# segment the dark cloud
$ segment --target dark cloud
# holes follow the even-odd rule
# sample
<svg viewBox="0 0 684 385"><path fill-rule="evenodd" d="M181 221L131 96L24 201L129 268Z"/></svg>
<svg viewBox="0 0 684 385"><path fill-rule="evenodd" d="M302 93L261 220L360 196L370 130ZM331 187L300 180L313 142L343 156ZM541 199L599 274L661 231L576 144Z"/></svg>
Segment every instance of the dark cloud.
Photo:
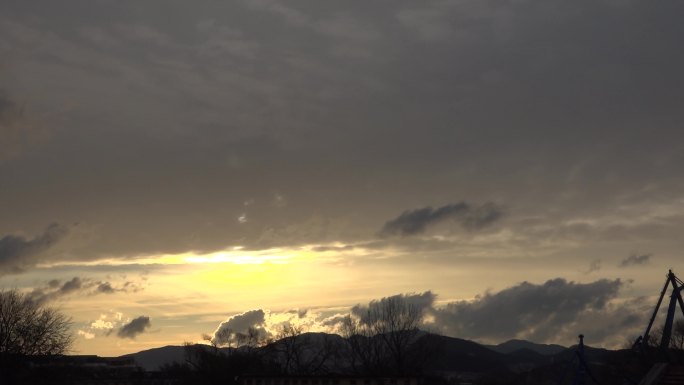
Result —
<svg viewBox="0 0 684 385"><path fill-rule="evenodd" d="M469 210L470 206L465 203L458 203L444 206L434 209L430 207L406 211L396 218L385 223L381 231L382 235L411 235L424 232L429 225L440 222L446 219L459 217Z"/></svg>
<svg viewBox="0 0 684 385"><path fill-rule="evenodd" d="M434 312L436 326L447 335L491 341L503 341L514 338L522 338L540 342L571 340L578 334L592 329L594 341L599 342L606 338L624 334L629 327L634 327L640 318L632 307L624 305L614 305L609 302L616 298L623 283L620 279L612 280L604 279L589 283L578 283L557 278L541 284L525 282L494 293L487 293L470 301L462 301L450 303Z"/></svg>
<svg viewBox="0 0 684 385"><path fill-rule="evenodd" d="M231 317L227 320L221 323L212 336L212 341L219 345L228 345L238 341L237 340L248 333L250 329L256 330L260 338L269 336L270 334L265 327L265 312L261 309L257 309L238 314Z"/></svg>
<svg viewBox="0 0 684 385"><path fill-rule="evenodd" d="M0 275L10 273L19 273L35 265L38 261L38 256L64 238L68 231L66 227L56 223L53 223L46 228L43 233L31 239L16 235L7 235L0 239Z"/></svg>
<svg viewBox="0 0 684 385"><path fill-rule="evenodd" d="M418 294L399 294L371 301L366 305L356 305L350 309L350 314L364 323L368 313L381 312L387 301L398 300L414 306L425 316L420 327L454 337L472 339L489 343L500 342L516 338L543 343L555 343L570 344L575 343L577 334L583 333L596 345L619 347L624 341L624 336L639 332L645 321L643 315L648 314L651 304L642 297L618 301L619 290L626 284L620 279L602 279L587 283L579 283L557 278L539 284L524 282L496 292L486 292L472 300L451 302L444 305L436 303L436 294L430 291ZM321 325L337 331L344 320L345 315L337 314L321 320Z"/></svg>
<svg viewBox="0 0 684 385"><path fill-rule="evenodd" d="M71 280L64 283L59 290L61 293L66 294L76 291L82 288L82 282L80 278L79 277L75 277L71 279Z"/></svg>
<svg viewBox="0 0 684 385"><path fill-rule="evenodd" d="M621 267L626 267L636 265L643 265L649 263L650 259L652 255L650 254L640 254L642 255L633 254L626 258L621 261L619 265Z"/></svg>
<svg viewBox="0 0 684 385"><path fill-rule="evenodd" d="M115 290L111 285L109 282L103 282L99 284L98 283L97 290L98 292L105 293L113 293L116 291Z"/></svg>
<svg viewBox="0 0 684 385"><path fill-rule="evenodd" d="M118 292L136 292L143 289L138 283L131 281L127 281L122 285L118 287L113 286L109 281L98 281L90 278L77 276L63 283L59 280L55 279L48 281L44 286L40 287L34 288L29 295L32 300L39 303L53 301L69 295L82 295L87 296L101 294L110 294Z"/></svg>
<svg viewBox="0 0 684 385"><path fill-rule="evenodd" d="M118 337L123 338L135 339L135 337L144 332L146 329L151 327L150 317L144 316L139 316L128 323L124 325L118 330L117 335Z"/></svg>
<svg viewBox="0 0 684 385"><path fill-rule="evenodd" d="M474 208L469 204L465 202L459 203L446 205L435 209L428 207L406 211L396 218L385 223L380 233L383 235L399 235L404 236L418 234L423 232L432 225L451 219L458 222L467 229L479 229L492 223L501 217L502 211L496 205L489 203Z"/></svg>

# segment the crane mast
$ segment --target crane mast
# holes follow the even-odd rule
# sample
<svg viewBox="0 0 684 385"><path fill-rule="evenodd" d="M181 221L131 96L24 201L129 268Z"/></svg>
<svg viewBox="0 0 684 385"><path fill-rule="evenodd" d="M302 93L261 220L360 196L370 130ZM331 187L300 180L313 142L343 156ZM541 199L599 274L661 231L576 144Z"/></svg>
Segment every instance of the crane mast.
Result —
<svg viewBox="0 0 684 385"><path fill-rule="evenodd" d="M643 350L649 346L649 335L660 307L662 303L669 286L673 287L671 295L664 327L659 347L661 350L666 351L669 347L672 333L673 323L676 311L677 302L684 316L684 303L681 292L684 287L684 283L669 269L664 287L660 294L658 301L643 336L638 337L633 345L633 349Z"/></svg>

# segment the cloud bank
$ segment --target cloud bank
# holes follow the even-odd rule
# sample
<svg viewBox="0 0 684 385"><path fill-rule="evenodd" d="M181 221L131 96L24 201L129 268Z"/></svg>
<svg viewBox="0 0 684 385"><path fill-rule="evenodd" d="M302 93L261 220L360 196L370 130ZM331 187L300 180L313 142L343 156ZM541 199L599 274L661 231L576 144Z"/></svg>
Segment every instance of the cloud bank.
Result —
<svg viewBox="0 0 684 385"><path fill-rule="evenodd" d="M620 288L625 285L620 279L610 280L603 279L589 283L577 283L557 277L542 284L523 282L495 293L486 293L471 301L460 301L449 303L443 308L435 310L435 326L445 334L489 341L503 341L513 338L521 338L541 342L569 341L580 333L584 333L597 342L620 334L624 335L628 329L638 325L639 315L632 307L610 303L617 298Z"/></svg>
<svg viewBox="0 0 684 385"><path fill-rule="evenodd" d="M471 300L456 301L443 304L436 304L437 294L431 291L394 295L353 306L345 312L308 312L302 320L290 313L289 323L306 323L309 331L320 331L338 333L345 316L352 316L363 322L369 311L380 311L386 302L397 299L411 305L425 317L421 328L449 336L470 339L485 343L497 343L512 339L525 339L540 343L573 344L580 333L585 334L592 344L619 348L627 336L637 335L645 321L644 317L651 305L642 298L623 300L618 299L619 292L625 285L624 281L603 279L587 283L581 283L555 278L539 284L524 282L509 287L497 292L486 292ZM223 332L229 338L219 340L227 345L238 332L244 333L250 328L258 328L262 335L274 336L277 331L277 312L265 311L260 309L239 314L222 323L213 335L217 340Z"/></svg>

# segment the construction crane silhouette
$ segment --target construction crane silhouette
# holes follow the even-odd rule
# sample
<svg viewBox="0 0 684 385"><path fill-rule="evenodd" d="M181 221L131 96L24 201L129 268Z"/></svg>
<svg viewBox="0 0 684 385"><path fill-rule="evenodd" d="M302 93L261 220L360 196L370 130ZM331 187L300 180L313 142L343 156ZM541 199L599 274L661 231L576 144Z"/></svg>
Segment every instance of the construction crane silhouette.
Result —
<svg viewBox="0 0 684 385"><path fill-rule="evenodd" d="M653 325L661 304L669 286L672 286L672 291L666 319L659 347L661 350L666 352L669 348L672 332L677 302L684 316L684 303L681 292L684 287L684 283L669 269L666 281L648 325L643 335L637 338L633 345L633 349L641 351L649 347L649 334Z"/></svg>

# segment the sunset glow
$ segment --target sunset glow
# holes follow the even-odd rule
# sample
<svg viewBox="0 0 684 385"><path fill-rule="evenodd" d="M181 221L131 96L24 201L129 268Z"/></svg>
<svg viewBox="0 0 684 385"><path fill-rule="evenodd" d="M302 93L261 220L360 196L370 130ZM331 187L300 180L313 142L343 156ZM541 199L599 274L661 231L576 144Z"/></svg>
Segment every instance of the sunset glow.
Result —
<svg viewBox="0 0 684 385"><path fill-rule="evenodd" d="M361 311L386 298L404 298L420 309L421 328L446 336L490 344L521 338L542 344L574 345L582 332L593 347L617 348L644 331L669 268L684 277L684 66L682 1L597 0L589 2L533 0L500 2L487 0L396 2L246 1L10 1L0 3L0 289L18 291L40 306L54 306L71 319L75 353L117 356L167 345L213 341L222 327L237 336L256 328L264 342L290 324L308 331L339 333L345 316L360 318Z"/></svg>

